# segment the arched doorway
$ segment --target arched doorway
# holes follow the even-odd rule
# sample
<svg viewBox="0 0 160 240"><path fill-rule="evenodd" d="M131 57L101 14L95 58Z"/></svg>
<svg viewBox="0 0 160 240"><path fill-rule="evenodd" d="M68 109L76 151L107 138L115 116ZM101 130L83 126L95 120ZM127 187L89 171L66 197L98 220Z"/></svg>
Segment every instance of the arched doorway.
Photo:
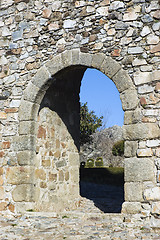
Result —
<svg viewBox="0 0 160 240"><path fill-rule="evenodd" d="M65 208L72 202L74 205L79 196L78 174L79 164L78 153L76 149L78 146L77 141L78 131L76 127L78 121L77 114L72 114L77 112L77 103L79 91L80 77L86 69L88 67L99 69L114 81L120 94L122 104L124 111L135 111L138 107L138 99L136 91L131 79L125 71L121 69L120 65L109 57L107 57L103 54L90 54L82 53L78 50L73 50L71 51L67 51L54 57L41 68L39 70L25 91L24 98L21 103L19 114L19 119L21 124L28 124L28 130L25 137L28 139L28 148L31 153L28 159L29 164L34 166L35 170L30 173L33 179L33 184L28 185L26 191L26 197L27 201L35 201L37 210L55 210ZM54 100L54 103L59 102L61 106L62 97L64 100L64 105L60 111L61 115L61 119L56 116L57 124L62 125L62 119L65 124L62 128L62 132L58 132L62 138L64 134L68 142L66 145L67 147L66 161L61 163L60 167L63 167L68 166L69 173L59 170L56 181L63 182L62 179L69 182L66 184L59 184L59 194L54 195L54 185L52 191L53 195L50 197L51 202L46 194L41 191L41 188L50 191L43 181L49 177L49 169L53 167L51 163L44 163L44 166L36 164L37 162L33 156L38 155L38 148L36 151L36 136L33 130L36 129L36 123L39 109L42 107L47 107L43 104L46 96ZM135 134L138 130L139 124L133 126L125 126L124 131L124 137L130 141L136 138ZM134 188L137 180L136 177L132 176L132 184L129 177L132 171L128 166L125 172L127 183L127 192ZM38 135L45 139L46 137L46 132L43 127L38 130ZM59 90L56 92L61 92L61 94L57 94L56 98L50 93L50 89L56 90L57 85ZM136 199L131 196L128 204L141 201L139 197ZM152 172L153 168L151 162L146 171ZM55 154L62 162L62 152ZM67 117L64 113L63 109L67 109ZM51 178L55 178L54 173L51 173ZM60 207L59 200L63 199L61 206ZM41 203L42 195L44 196L44 201ZM127 162L128 165L132 160L128 159ZM29 112L25 113L26 106ZM50 165L46 167L46 173L44 167L48 164ZM59 146L59 141L56 141L57 146ZM139 160L134 159L135 164ZM52 129L53 135L55 134L54 129ZM65 99L67 95L70 100ZM140 196L142 193L142 189L140 189ZM68 72L69 68L73 71ZM46 104L50 103L47 99ZM65 91L69 93L64 95ZM74 131L72 126L75 126ZM56 87L56 82L58 82Z"/></svg>

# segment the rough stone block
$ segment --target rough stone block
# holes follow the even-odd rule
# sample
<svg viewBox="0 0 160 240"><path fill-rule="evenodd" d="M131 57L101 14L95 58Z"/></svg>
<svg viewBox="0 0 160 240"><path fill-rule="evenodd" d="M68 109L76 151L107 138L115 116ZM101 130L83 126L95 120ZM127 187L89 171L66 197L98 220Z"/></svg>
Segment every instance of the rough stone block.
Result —
<svg viewBox="0 0 160 240"><path fill-rule="evenodd" d="M129 183L125 183L124 187L125 191L125 200L131 202L136 202L143 201L143 197L142 192L143 188L142 187L142 183L138 182L133 182Z"/></svg>
<svg viewBox="0 0 160 240"><path fill-rule="evenodd" d="M19 110L19 120L21 121L25 120L23 121L32 120L36 120L38 111L39 109L39 104L35 104L31 102L23 100L22 99L21 104Z"/></svg>
<svg viewBox="0 0 160 240"><path fill-rule="evenodd" d="M139 202L124 202L122 206L122 211L121 212L125 214L136 214L141 212L142 208L141 207L141 203Z"/></svg>
<svg viewBox="0 0 160 240"><path fill-rule="evenodd" d="M97 53L98 54L94 54L92 60L92 67L97 69L101 69L101 66L105 57L105 54Z"/></svg>
<svg viewBox="0 0 160 240"><path fill-rule="evenodd" d="M49 159L47 160L42 160L42 165L45 169L45 167L50 167L51 165L51 160Z"/></svg>
<svg viewBox="0 0 160 240"><path fill-rule="evenodd" d="M121 68L120 64L118 63L110 57L105 57L105 58L102 65L100 69L104 74L111 79L112 79L112 78Z"/></svg>
<svg viewBox="0 0 160 240"><path fill-rule="evenodd" d="M7 169L6 176L7 183L16 185L19 184L24 184L33 183L34 168L32 167L24 166L26 167L13 166L15 167L11 167Z"/></svg>
<svg viewBox="0 0 160 240"><path fill-rule="evenodd" d="M70 153L69 156L69 162L70 166L78 166L79 168L79 154L77 153Z"/></svg>
<svg viewBox="0 0 160 240"><path fill-rule="evenodd" d="M66 51L61 54L63 65L65 67L71 66L72 64L72 51L70 50L71 51Z"/></svg>
<svg viewBox="0 0 160 240"><path fill-rule="evenodd" d="M143 158L139 159L135 157L133 158L129 158L125 159L125 181L128 182L137 182L150 181L155 182L156 180L156 176L155 178L156 169L153 160L145 158Z"/></svg>
<svg viewBox="0 0 160 240"><path fill-rule="evenodd" d="M51 64L52 66L54 69L54 65L52 65L53 64L52 61L53 60L49 61L46 65L46 66L41 67L37 72L33 78L32 81L33 84L39 88L42 89L42 87L46 85L47 83L47 82L51 76L51 75L53 71L53 70L51 71L52 68L51 68ZM55 59L54 64L56 64L56 60Z"/></svg>
<svg viewBox="0 0 160 240"><path fill-rule="evenodd" d="M64 174L62 170L61 171L60 169L59 174L58 180L61 182L65 181L64 180Z"/></svg>
<svg viewBox="0 0 160 240"><path fill-rule="evenodd" d="M137 152L137 156L140 157L149 157L153 156L153 152L151 148L147 148L145 149L138 149Z"/></svg>
<svg viewBox="0 0 160 240"><path fill-rule="evenodd" d="M80 52L79 49L73 49L72 52L72 65L79 65L79 56Z"/></svg>
<svg viewBox="0 0 160 240"><path fill-rule="evenodd" d="M70 181L73 183L79 183L79 168L77 167L71 167L69 170L70 177Z"/></svg>
<svg viewBox="0 0 160 240"><path fill-rule="evenodd" d="M0 211L5 211L7 209L8 203L6 202L1 202L0 205Z"/></svg>
<svg viewBox="0 0 160 240"><path fill-rule="evenodd" d="M125 111L124 116L124 124L134 124L139 122L142 118L142 112L140 108L137 108L133 111Z"/></svg>
<svg viewBox="0 0 160 240"><path fill-rule="evenodd" d="M139 140L154 139L159 137L160 135L160 130L157 124L155 123L136 123L138 124L124 125L123 128L123 135L124 139L129 140Z"/></svg>
<svg viewBox="0 0 160 240"><path fill-rule="evenodd" d="M12 150L16 152L26 150L31 150L35 151L36 149L36 138L34 136L28 135L23 135L21 136L14 136L12 137L11 150Z"/></svg>
<svg viewBox="0 0 160 240"><path fill-rule="evenodd" d="M58 174L54 173L49 172L49 181L57 181L57 175Z"/></svg>
<svg viewBox="0 0 160 240"><path fill-rule="evenodd" d="M155 188L151 188L145 189L144 194L144 199L148 201L160 201L160 187L153 187Z"/></svg>
<svg viewBox="0 0 160 240"><path fill-rule="evenodd" d="M4 182L3 179L2 175L1 177L0 175L0 186L2 186Z"/></svg>
<svg viewBox="0 0 160 240"><path fill-rule="evenodd" d="M37 136L37 138L46 139L46 129L44 127L40 126L39 125Z"/></svg>
<svg viewBox="0 0 160 240"><path fill-rule="evenodd" d="M69 196L67 196L71 198L72 200L74 196L75 198L78 197L79 197L79 183L76 184L74 183L71 184L69 184Z"/></svg>
<svg viewBox="0 0 160 240"><path fill-rule="evenodd" d="M137 152L138 144L136 141L125 141L124 154L125 157L135 157Z"/></svg>
<svg viewBox="0 0 160 240"><path fill-rule="evenodd" d="M120 98L122 102L122 106L123 110L134 110L138 105L138 101L139 103L138 99L137 92L135 89L128 89L124 91L120 94Z"/></svg>
<svg viewBox="0 0 160 240"><path fill-rule="evenodd" d="M23 202L21 201L29 202L33 202L35 201L34 196L34 187L30 184L21 184L17 186L16 186L12 193L13 200L16 202Z"/></svg>
<svg viewBox="0 0 160 240"><path fill-rule="evenodd" d="M160 201L158 202L156 202L152 203L151 213L153 214L157 214L160 215Z"/></svg>
<svg viewBox="0 0 160 240"><path fill-rule="evenodd" d="M87 53L83 53L81 51L79 54L79 64L82 65L89 67L92 67L92 54Z"/></svg>
<svg viewBox="0 0 160 240"><path fill-rule="evenodd" d="M41 90L40 89L40 88L36 86L32 83L30 82L26 89L25 89L24 93L23 97L24 95L24 100L28 100L27 101L36 103L40 104L45 94L45 91Z"/></svg>
<svg viewBox="0 0 160 240"><path fill-rule="evenodd" d="M48 70L51 75L52 75L56 74L59 70L63 69L63 65L61 55L60 53L59 55L55 56L45 64L46 68L48 69L47 73L48 75L43 76L43 78L44 78L40 84L38 84L38 76L35 76L35 81L34 79L33 84L35 84L35 85L40 87L41 88L43 84L45 84L47 80L47 78L48 80L50 76L48 73ZM37 81L37 85L36 83ZM43 69L42 70L43 72Z"/></svg>
<svg viewBox="0 0 160 240"><path fill-rule="evenodd" d="M148 83L152 81L152 72L136 72L134 75L134 81L136 85L138 85Z"/></svg>
<svg viewBox="0 0 160 240"><path fill-rule="evenodd" d="M46 179L46 174L44 170L42 169L36 169L35 172L35 177L39 179L44 180Z"/></svg>
<svg viewBox="0 0 160 240"><path fill-rule="evenodd" d="M65 159L61 160L60 160L56 162L56 167L59 168L63 167L67 165L67 163Z"/></svg>
<svg viewBox="0 0 160 240"><path fill-rule="evenodd" d="M4 198L4 190L3 186L0 186L0 200L3 200Z"/></svg>
<svg viewBox="0 0 160 240"><path fill-rule="evenodd" d="M121 70L118 71L112 78L112 79L115 84L117 88L120 93L132 87L133 85L132 81L126 71L121 69Z"/></svg>
<svg viewBox="0 0 160 240"><path fill-rule="evenodd" d="M2 149L9 149L10 148L10 144L12 144L8 141L4 141L6 142L2 142Z"/></svg>
<svg viewBox="0 0 160 240"><path fill-rule="evenodd" d="M20 166L27 165L35 165L34 158L35 160L36 154L34 151L21 151L17 153L17 159L18 163Z"/></svg>
<svg viewBox="0 0 160 240"><path fill-rule="evenodd" d="M21 135L25 135L32 134L32 135L36 134L36 125L34 121L20 121L19 126L19 134Z"/></svg>

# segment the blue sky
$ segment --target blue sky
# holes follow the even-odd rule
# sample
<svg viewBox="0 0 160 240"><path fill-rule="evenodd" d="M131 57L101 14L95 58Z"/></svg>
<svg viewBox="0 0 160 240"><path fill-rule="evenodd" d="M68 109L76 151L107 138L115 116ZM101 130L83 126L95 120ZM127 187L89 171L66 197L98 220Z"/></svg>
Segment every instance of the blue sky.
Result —
<svg viewBox="0 0 160 240"><path fill-rule="evenodd" d="M124 118L124 113L122 109L122 106L118 91L114 83L105 75L101 72L95 69L89 69L89 67L86 71L82 80L81 88L80 93L80 101L83 103L88 102L88 106L89 110L91 110L95 111L96 115L99 116L104 116L104 123L106 123L106 127L110 127L114 125L118 125L122 127Z"/></svg>

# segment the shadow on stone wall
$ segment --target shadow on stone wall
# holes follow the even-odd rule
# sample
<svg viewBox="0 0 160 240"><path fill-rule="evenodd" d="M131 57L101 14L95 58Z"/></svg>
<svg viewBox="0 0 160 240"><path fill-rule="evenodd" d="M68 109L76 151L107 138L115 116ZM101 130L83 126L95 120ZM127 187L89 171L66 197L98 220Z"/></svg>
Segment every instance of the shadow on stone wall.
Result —
<svg viewBox="0 0 160 240"><path fill-rule="evenodd" d="M78 150L80 149L79 142L79 136L80 132L79 127L79 113L80 109L79 100L79 96L81 81L83 77L86 67L80 66L73 66L62 70L56 74L53 78L53 82L46 92L46 93L42 101L40 106L40 110L45 107L47 107L51 110L56 112L62 120L66 126L73 139L76 146Z"/></svg>

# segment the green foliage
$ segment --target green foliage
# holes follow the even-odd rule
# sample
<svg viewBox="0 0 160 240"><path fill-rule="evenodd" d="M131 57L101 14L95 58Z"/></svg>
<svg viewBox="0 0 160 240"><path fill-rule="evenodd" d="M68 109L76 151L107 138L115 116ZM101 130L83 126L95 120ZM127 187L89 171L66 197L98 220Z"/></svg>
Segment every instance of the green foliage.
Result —
<svg viewBox="0 0 160 240"><path fill-rule="evenodd" d="M123 140L116 142L113 146L112 150L112 154L115 156L123 156L124 154L124 140Z"/></svg>
<svg viewBox="0 0 160 240"><path fill-rule="evenodd" d="M87 142L90 142L91 140L91 135L96 132L97 129L102 126L103 121L102 123L103 116L99 117L96 116L94 111L91 111L89 112L87 104L87 102L83 104L82 102L80 105L80 145L82 145Z"/></svg>
<svg viewBox="0 0 160 240"><path fill-rule="evenodd" d="M98 167L103 167L103 158L102 157L98 157L95 162L95 166Z"/></svg>
<svg viewBox="0 0 160 240"><path fill-rule="evenodd" d="M89 168L93 168L94 166L94 159L90 158L87 160L86 167Z"/></svg>

